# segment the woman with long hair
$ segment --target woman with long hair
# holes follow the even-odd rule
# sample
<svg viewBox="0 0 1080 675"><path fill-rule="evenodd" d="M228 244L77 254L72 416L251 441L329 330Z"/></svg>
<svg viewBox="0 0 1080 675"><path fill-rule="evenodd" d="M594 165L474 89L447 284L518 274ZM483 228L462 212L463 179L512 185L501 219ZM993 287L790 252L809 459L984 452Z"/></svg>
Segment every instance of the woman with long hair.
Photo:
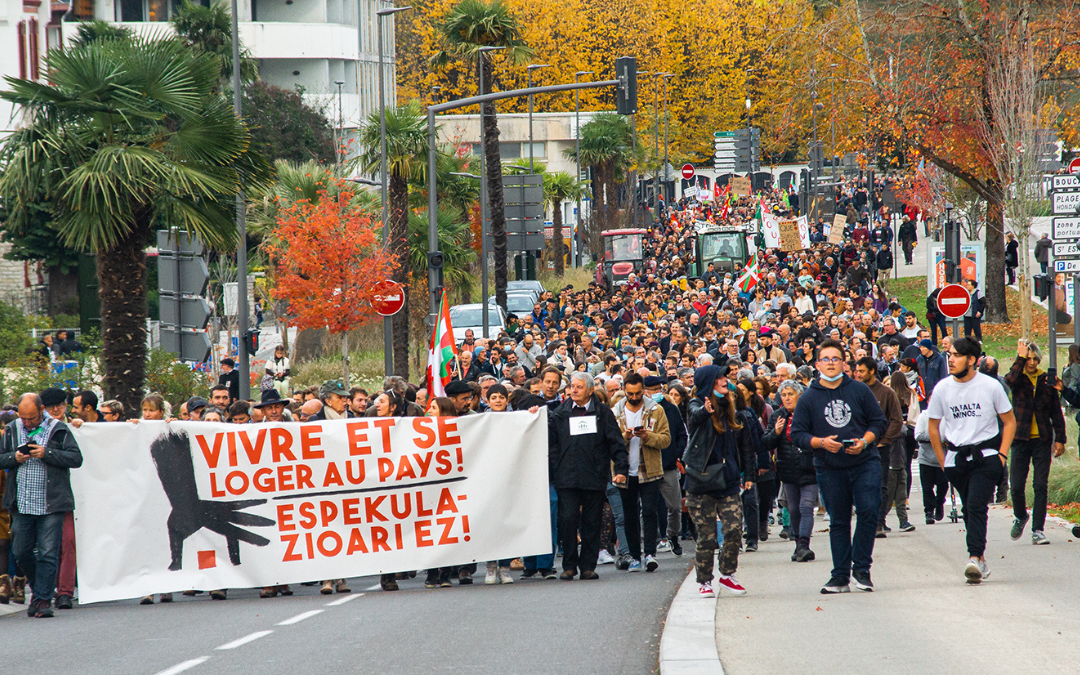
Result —
<svg viewBox="0 0 1080 675"><path fill-rule="evenodd" d="M400 394L392 390L387 390L380 393L375 399L373 404L377 412L376 417L400 417L404 415L406 405L404 397ZM396 580L398 576L396 573L385 573L380 576L380 585L383 591L397 591L399 588Z"/></svg>
<svg viewBox="0 0 1080 675"><path fill-rule="evenodd" d="M720 574L718 584L737 595L744 595L746 590L735 578L742 537L742 506L739 488L749 490L754 484L756 464L748 428L738 417L733 389L726 378L728 368L711 365L696 369L694 380L697 396L689 402L688 428L690 440L682 461L687 468L687 504L698 535L695 565L700 597L713 597L713 553L717 547L716 529L719 520L724 542L718 564Z"/></svg>
<svg viewBox="0 0 1080 675"><path fill-rule="evenodd" d="M451 567L428 568L424 588L451 588ZM456 409L452 400L447 397L435 397L431 401L426 412L428 417L452 417L457 416Z"/></svg>

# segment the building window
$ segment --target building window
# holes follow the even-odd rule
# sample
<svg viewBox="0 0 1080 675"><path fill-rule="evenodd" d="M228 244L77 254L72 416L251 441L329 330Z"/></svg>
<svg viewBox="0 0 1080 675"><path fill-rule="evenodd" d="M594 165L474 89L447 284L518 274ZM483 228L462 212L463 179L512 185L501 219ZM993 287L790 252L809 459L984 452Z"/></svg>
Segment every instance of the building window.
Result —
<svg viewBox="0 0 1080 675"><path fill-rule="evenodd" d="M533 155L534 159L546 158L546 143L542 142L533 142ZM529 143L522 143L521 154L521 158L529 158Z"/></svg>
<svg viewBox="0 0 1080 675"><path fill-rule="evenodd" d="M517 142L500 142L500 157L502 160L515 159L521 158L522 143Z"/></svg>
<svg viewBox="0 0 1080 675"><path fill-rule="evenodd" d="M181 0L116 0L116 22L165 22L176 13ZM210 7L210 0L192 0L205 7Z"/></svg>

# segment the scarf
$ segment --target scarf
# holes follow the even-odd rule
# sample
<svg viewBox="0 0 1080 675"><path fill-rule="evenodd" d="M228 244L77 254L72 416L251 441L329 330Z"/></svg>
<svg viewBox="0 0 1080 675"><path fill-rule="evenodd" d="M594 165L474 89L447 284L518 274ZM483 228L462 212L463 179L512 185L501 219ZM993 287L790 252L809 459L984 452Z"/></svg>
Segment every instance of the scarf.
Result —
<svg viewBox="0 0 1080 675"><path fill-rule="evenodd" d="M32 442L43 447L47 446L52 434L57 427L58 421L46 413L43 417L41 424L35 429L30 431L26 429L22 418L17 419L16 429L18 434L18 442L17 447L22 447Z"/></svg>

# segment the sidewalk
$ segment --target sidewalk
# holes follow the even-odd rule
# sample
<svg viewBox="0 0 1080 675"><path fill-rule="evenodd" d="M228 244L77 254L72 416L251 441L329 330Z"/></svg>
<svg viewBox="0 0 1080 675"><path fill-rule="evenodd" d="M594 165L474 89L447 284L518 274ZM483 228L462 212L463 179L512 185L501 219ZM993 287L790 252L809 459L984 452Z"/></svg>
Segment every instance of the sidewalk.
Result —
<svg viewBox="0 0 1080 675"><path fill-rule="evenodd" d="M897 533L895 513L888 518L895 532L876 542L872 572L876 592L822 596L818 590L829 578L831 559L825 522L818 516L811 545L818 560L803 564L789 562L794 545L773 536L755 553L741 555L738 578L750 592L746 597L719 596L716 605L716 643L726 675L766 673L961 673L1075 673L1080 639L1080 613L1076 612L1080 588L1080 546L1065 527L1048 522L1046 532L1052 544L1036 547L1031 544L1030 526L1019 541L1010 541L1011 510L1000 506L991 508L987 555L992 577L977 587L964 584L963 567L967 559L962 521L925 526L918 507L915 533ZM911 504L921 505L921 495L913 490Z"/></svg>

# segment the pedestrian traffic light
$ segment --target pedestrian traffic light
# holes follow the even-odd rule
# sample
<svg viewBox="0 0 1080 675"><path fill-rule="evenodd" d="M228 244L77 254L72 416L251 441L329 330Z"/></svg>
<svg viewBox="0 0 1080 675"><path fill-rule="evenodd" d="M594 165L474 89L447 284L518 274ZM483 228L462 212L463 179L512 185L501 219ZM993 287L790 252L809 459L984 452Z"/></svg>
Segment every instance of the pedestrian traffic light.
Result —
<svg viewBox="0 0 1080 675"><path fill-rule="evenodd" d="M1034 294L1041 300L1046 300L1050 293L1050 277L1047 275L1034 275L1033 279L1034 283Z"/></svg>
<svg viewBox="0 0 1080 675"><path fill-rule="evenodd" d="M620 81L616 89L616 110L618 114L631 115L637 113L636 57L620 57L615 59L615 71L616 79Z"/></svg>
<svg viewBox="0 0 1080 675"><path fill-rule="evenodd" d="M259 340L260 330L254 329L247 331L243 336L243 340L245 349L249 355L254 356L258 352L259 346Z"/></svg>

